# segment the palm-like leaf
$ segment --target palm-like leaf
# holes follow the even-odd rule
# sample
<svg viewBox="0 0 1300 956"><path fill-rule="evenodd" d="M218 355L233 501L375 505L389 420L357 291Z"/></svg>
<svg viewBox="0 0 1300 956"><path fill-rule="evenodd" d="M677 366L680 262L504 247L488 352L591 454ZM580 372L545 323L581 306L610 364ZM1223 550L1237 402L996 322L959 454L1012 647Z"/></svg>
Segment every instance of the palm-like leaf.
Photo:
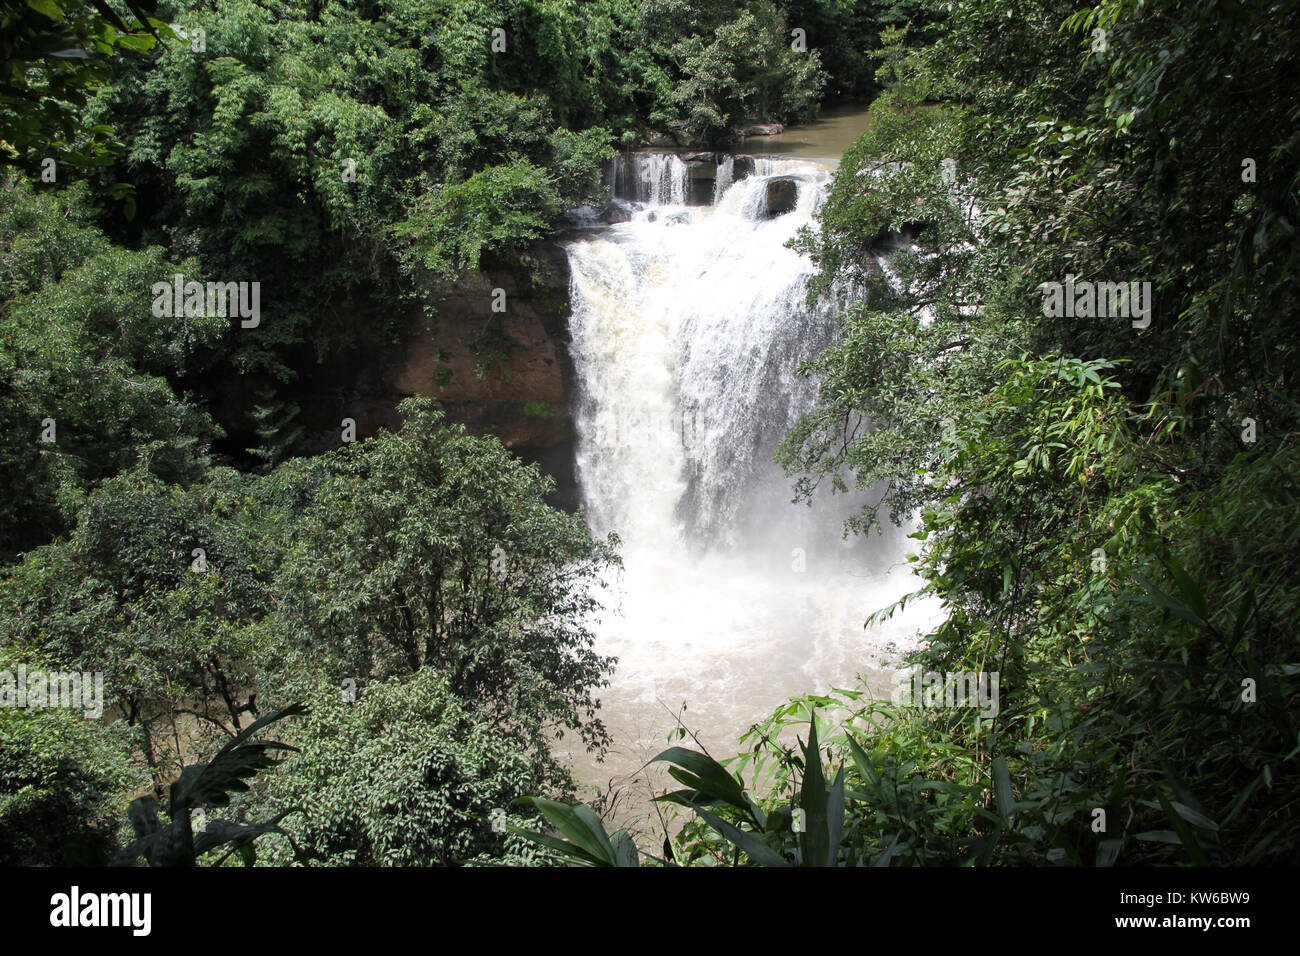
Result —
<svg viewBox="0 0 1300 956"><path fill-rule="evenodd" d="M251 741L250 737L265 726L282 718L306 713L305 705L293 704L260 718L227 743L210 762L185 767L178 781L172 784L170 795L171 813L203 806L223 806L229 804L231 791L243 792L249 790L245 780L275 764L274 751L297 752L295 747L275 741Z"/></svg>
<svg viewBox="0 0 1300 956"><path fill-rule="evenodd" d="M210 822L196 839L192 829L191 812L199 807L229 805L231 792L248 790L247 779L277 762L274 756L275 751L297 751L293 746L273 741L253 741L252 736L268 725L285 717L304 714L308 711L302 704L293 704L260 718L227 743L210 762L185 767L170 789L169 812L171 823L164 827L158 821L158 804L151 795L133 800L129 810L130 820L138 839L120 851L111 862L111 866L131 866L142 856L153 866L194 866L199 855L226 844L231 844L231 853L248 847L257 836L274 832L290 838L277 824L293 809L284 811L271 820L263 823L243 825L221 820Z"/></svg>

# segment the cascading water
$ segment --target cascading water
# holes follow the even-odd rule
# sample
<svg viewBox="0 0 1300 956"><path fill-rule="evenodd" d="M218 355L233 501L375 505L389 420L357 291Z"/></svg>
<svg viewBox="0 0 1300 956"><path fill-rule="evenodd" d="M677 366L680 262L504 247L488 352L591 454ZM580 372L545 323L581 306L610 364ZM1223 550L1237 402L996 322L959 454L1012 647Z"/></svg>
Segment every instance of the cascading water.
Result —
<svg viewBox="0 0 1300 956"><path fill-rule="evenodd" d="M726 156L717 166L713 199L715 206L721 199L735 180L735 161L733 156Z"/></svg>
<svg viewBox="0 0 1300 956"><path fill-rule="evenodd" d="M599 650L621 658L611 686L602 693L602 716L616 738L615 753L604 767L577 768L589 783L632 772L664 745L676 708L686 701L690 726L706 729L722 749L790 695L847 685L909 644L924 621L914 611L864 632L863 618L917 585L902 563L902 533L865 540L842 538L843 520L864 502L852 496L823 494L811 508L791 503L790 481L771 460L779 442L815 401L817 383L797 370L834 341L837 305L805 303L812 262L785 246L801 226L810 225L825 194L830 170L816 163L760 158L752 174L729 182L737 167L729 158L719 166L713 207L686 207L690 170L676 155L651 154L621 158L608 177L622 195L643 197L631 221L593 231L566 244L572 272L572 354L579 384L577 474L592 532L620 534L625 571L610 587L622 604L596 624ZM793 184L795 199L773 215L772 189Z"/></svg>
<svg viewBox="0 0 1300 956"><path fill-rule="evenodd" d="M629 156L620 156L611 166L605 181L614 191L616 195L626 195L640 202L659 206L668 205L683 205L687 202L688 174L686 165L678 155L667 153L640 153Z"/></svg>

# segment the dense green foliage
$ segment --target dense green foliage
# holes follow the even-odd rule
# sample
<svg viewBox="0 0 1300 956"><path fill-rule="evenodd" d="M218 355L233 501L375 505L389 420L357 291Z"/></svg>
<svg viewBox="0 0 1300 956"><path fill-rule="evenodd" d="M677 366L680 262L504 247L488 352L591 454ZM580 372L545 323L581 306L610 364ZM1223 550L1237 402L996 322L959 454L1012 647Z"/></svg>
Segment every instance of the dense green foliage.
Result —
<svg viewBox="0 0 1300 956"><path fill-rule="evenodd" d="M134 246L159 245L179 261L195 255L206 279L261 282L263 321L255 334L233 329L213 356L202 392L214 407L230 405L221 384L238 377L259 392L259 400L223 421L235 453L250 449L273 464L289 453L310 451L291 397L311 363L386 344L432 301L429 289L484 261L513 264L524 246L546 233L565 209L602 199L601 166L618 142L633 142L654 131L686 141L726 141L754 120L791 120L814 113L823 78L815 48L795 53L781 11L768 0L698 3L620 0L448 0L378 4L335 1L306 6L235 0L217 5L160 4L159 14L185 31L185 42L170 41L150 55L119 61L112 83L90 105L95 123L120 131L127 156L108 174L137 186L138 212L133 220L104 219L111 236Z"/></svg>
<svg viewBox="0 0 1300 956"><path fill-rule="evenodd" d="M83 185L56 193L35 193L31 186L10 176L0 186L0 280L4 285L3 336L0 343L0 445L4 493L0 500L0 561L67 529L88 487L148 457L157 473L171 480L194 480L206 469L208 443L219 433L208 413L194 405L178 387L179 379L196 363L196 353L218 341L225 328L223 319L201 316L186 320L178 327L153 315L150 289L155 279L194 264L171 265L157 246L135 252L110 244L91 222Z"/></svg>
<svg viewBox="0 0 1300 956"><path fill-rule="evenodd" d="M323 477L294 529L279 579L290 598L282 603L292 647L335 676L412 675L426 666L438 670L458 697L476 702L503 729L513 729L541 755L547 752L541 730L552 725L574 727L589 744L605 742L591 693L609 662L590 651L586 619L597 606L589 588L616 558L610 546L590 540L581 516L563 514L542 503L554 483L512 457L499 443L469 436L462 427L447 427L429 399L412 399L401 406L408 418L403 430L312 461Z"/></svg>
<svg viewBox="0 0 1300 956"><path fill-rule="evenodd" d="M188 816L244 785L190 793L182 785L247 743L262 711L307 699L312 711L281 731L300 751L257 780L213 831L273 862L362 865L546 862L536 845L580 864L639 862L627 833L607 834L550 752L557 732L597 751L608 743L595 698L612 662L592 651L593 587L617 561L615 541L591 541L582 519L544 504L554 485L492 440L471 436L426 400L403 404L404 428L342 447L305 433L293 392L327 360L398 337L440 287L487 264L516 264L568 207L604 200L600 168L616 147L663 136L683 145L726 145L750 122L809 119L824 97L877 93L870 130L845 156L817 228L795 241L820 269L812 293L857 288L835 345L809 366L821 397L780 451L802 498L822 484L878 490L850 530L919 515L914 567L947 614L913 662L929 671L999 673L998 714L883 703L865 689L794 700L752 731L728 766L679 747L661 755L687 789L666 798L698 816L657 857L662 864L1260 864L1300 859L1295 701L1300 674L1296 425L1299 40L1294 2L1179 5L1163 0L912 3L634 0L543 0L157 4L160 43L103 12L40 0L0 20L6 44L0 230L0 661L106 673L108 721L0 709L0 842L7 862L52 863L105 857L134 795L135 854L191 862L201 856ZM152 285L173 277L263 283L259 327L220 317L154 315ZM1048 314L1045 282L1149 282L1150 316ZM134 187L131 210L96 200ZM67 172L118 159L75 184ZM173 779L170 823L155 813Z"/></svg>
<svg viewBox="0 0 1300 956"><path fill-rule="evenodd" d="M798 51L787 39L782 18L774 3L764 1L730 20L705 7L691 6L691 14L684 15L690 34L667 48L667 57L678 65L683 77L669 95L669 111L662 111L654 118L668 121L694 140L710 143L724 142L733 128L747 117L795 119L810 119L824 79L816 52ZM663 11L670 17L684 16L678 8Z"/></svg>
<svg viewBox="0 0 1300 956"><path fill-rule="evenodd" d="M760 771L760 805L791 807L837 762L847 776L839 864L1294 864L1300 855L1297 803L1297 534L1296 258L1299 172L1296 5L1106 2L1089 11L1053 1L1019 7L979 0L945 5L926 43L909 51L893 33L881 62L892 86L873 106L871 130L846 154L817 230L798 240L822 270L814 292L853 282L866 293L842 318L842 339L808 368L821 382L820 406L791 433L781 453L804 496L821 484L876 489L875 504L850 524L863 532L888 516L921 515L915 566L947 614L912 662L932 673L998 672L1002 706L991 720L968 708L904 706L858 691L794 701L748 735L753 748L687 801L710 825L685 829L676 859L715 864L788 862L793 846L738 794L742 771ZM1151 315L1050 315L1044 285L1067 280L1151 283ZM820 756L777 743L814 708L822 712Z"/></svg>
<svg viewBox="0 0 1300 956"><path fill-rule="evenodd" d="M282 865L293 861L295 845L302 859L317 865L462 865L491 862L526 866L535 856L527 845L510 836L507 827L528 819L513 802L547 784L544 770L507 735L456 697L432 668L423 669L409 681L374 683L353 704L335 687L325 687L311 699L312 713L294 736L300 750L256 797L256 804L274 808L302 806L306 811L281 823L294 841L264 840L258 845L266 862Z"/></svg>
<svg viewBox="0 0 1300 956"><path fill-rule="evenodd" d="M56 863L60 853L102 857L132 793L162 801L167 783L247 729L263 708L310 696L318 711L287 731L317 748L269 793L340 811L297 826L315 862L457 862L515 853L477 814L490 804L525 820L509 801L539 787L563 796L572 785L549 751L562 731L598 750L607 742L594 697L611 663L590 651L590 587L616 559L610 543L591 542L582 521L543 504L553 486L500 447L451 427L425 402L404 406L405 430L346 447L305 427L295 391L337 357L386 345L429 312L438 287L485 264L516 266L526 245L550 232L566 208L603 200L602 165L616 147L654 134L711 143L732 139L746 123L812 116L824 78L815 48L795 51L782 9L767 0L707 4L506 0L286 3L90 3L34 0L2 15L5 61L0 149L10 167L0 198L0 483L0 642L8 659L104 673L111 734L44 715L5 718L3 828L36 827L47 836L12 843L15 859ZM155 314L155 282L260 282L260 323L249 329L227 316ZM351 727L393 765L366 813L326 743ZM391 797L423 780L427 833L380 822ZM139 804L132 820L141 839L187 825L179 817L163 827ZM850 7L822 2L796 12L843 23ZM842 86L867 64L840 57ZM328 706L345 686L358 706ZM78 823L91 842L71 846Z"/></svg>
<svg viewBox="0 0 1300 956"><path fill-rule="evenodd" d="M116 733L117 756L92 771L102 777L134 751L161 797L165 781L248 727L246 715L326 686L365 702L369 683L387 677L414 682L404 703L405 684L384 692L375 706L434 707L425 722L386 724L388 736L368 724L367 737L386 753L420 755L444 737L459 748L447 758L504 761L503 780L530 781L566 792L571 784L548 750L555 733L567 729L593 749L605 743L594 694L611 662L592 653L585 614L595 606L586 585L614 560L610 546L590 541L580 516L564 515L542 503L552 484L491 440L471 437L423 400L405 403L406 428L316 459L289 461L263 477L218 468L188 487L163 481L145 463L100 484L89 495L68 538L34 549L0 577L0 636L12 660L56 662L61 669L104 672L105 705L129 731ZM391 845L375 859L432 862L475 855L455 834L438 830L399 851ZM296 735L340 733L340 711L323 706ZM66 762L68 799L91 800L80 781L91 771ZM294 784L295 799L308 799L302 787L338 785L330 773ZM28 779L15 768L17 795L55 779ZM37 799L34 791L5 809L16 814ZM458 771L475 780L479 762Z"/></svg>
<svg viewBox="0 0 1300 956"><path fill-rule="evenodd" d="M0 163L37 159L44 181L58 181L59 164L83 167L105 163L123 150L109 126L84 124L84 109L93 93L111 76L110 58L116 51L149 51L162 34L171 35L167 27L150 17L157 7L155 0L124 0L129 12L120 15L104 0L82 3L65 0L31 0L10 5L0 16Z"/></svg>
<svg viewBox="0 0 1300 956"><path fill-rule="evenodd" d="M206 809L230 806L231 794L249 791L249 779L277 764L280 754L297 750L284 742L256 738L262 729L284 718L304 714L303 705L293 704L258 719L226 742L209 761L187 765L168 789L167 825L158 820L159 802L150 794L131 801L128 815L136 838L113 857L113 866L132 866L141 857L154 867L193 867L208 853L224 852L214 860L216 866L237 852L249 866L256 860L256 838L274 833L284 837L298 851L289 834L278 825L282 819L302 809L292 806L277 813L273 818L257 823L236 823L229 820L206 820ZM197 822L193 815L204 814Z"/></svg>
<svg viewBox="0 0 1300 956"><path fill-rule="evenodd" d="M125 738L125 725L88 721L75 712L26 712L12 708L0 708L0 866L88 864L107 859L116 847L116 832L126 810L126 794L141 785L141 775L129 759L130 741ZM0 658L8 668L19 662L6 655Z"/></svg>
<svg viewBox="0 0 1300 956"><path fill-rule="evenodd" d="M1004 704L993 722L912 713L884 739L920 738L899 752L907 778L958 783L966 806L938 833L986 834L990 769L1002 758L1019 793L1017 826L1002 833L994 861L1294 863L1300 840L1294 801L1297 733L1294 721L1297 598L1295 512L1296 354L1289 325L1296 312L1297 141L1285 112L1297 103L1294 5L1236 4L1229 10L1115 2L1076 15L1067 4L1037 4L1009 22L998 3L955 4L938 38L901 69L901 81L873 108L878 121L847 158L816 236L805 241L829 279L860 276L872 237L907 222L925 222L913 252L896 257L899 289L874 278L866 302L845 317L845 341L820 362L822 406L788 441L785 460L795 469L866 485L887 481L886 506L923 515L917 567L949 613L920 659L928 670L999 670ZM1041 283L1080 280L1150 282L1155 302L1148 328L1128 317L1048 317ZM880 850L905 824L904 853L933 853L932 803L953 812L954 797L935 787L912 821L876 816ZM842 424L858 415L873 422L871 433L843 446ZM1097 807L1109 811L1104 833L1091 828ZM950 187L941 160L956 160Z"/></svg>

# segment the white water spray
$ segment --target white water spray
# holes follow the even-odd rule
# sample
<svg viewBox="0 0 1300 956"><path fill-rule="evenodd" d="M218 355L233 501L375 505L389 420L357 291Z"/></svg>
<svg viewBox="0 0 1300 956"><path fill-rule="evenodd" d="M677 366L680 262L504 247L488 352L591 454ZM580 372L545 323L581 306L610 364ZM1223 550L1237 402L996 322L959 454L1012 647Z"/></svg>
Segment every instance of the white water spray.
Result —
<svg viewBox="0 0 1300 956"><path fill-rule="evenodd" d="M611 686L602 693L603 717L615 736L617 754L605 768L578 771L592 782L635 767L663 746L676 708L686 701L690 726L707 729L724 752L749 725L795 694L853 685L857 676L894 659L929 621L913 611L867 631L864 617L919 585L903 564L903 532L864 540L842 538L843 520L863 505L862 497L822 494L811 508L791 503L791 482L771 460L779 442L816 400L816 381L798 374L799 363L817 357L835 338L835 305L805 303L812 262L785 246L800 227L810 224L824 196L830 171L815 163L760 158L753 174L733 181L736 165L729 159L720 164L713 207L686 207L690 170L676 156L651 154L621 158L609 178L622 194L644 197L632 220L566 243L572 272L572 352L579 385L577 471L584 505L593 533L619 532L626 572L619 584L621 607L597 623L598 650L621 658ZM776 178L793 179L798 198L785 214L769 214L769 186Z"/></svg>

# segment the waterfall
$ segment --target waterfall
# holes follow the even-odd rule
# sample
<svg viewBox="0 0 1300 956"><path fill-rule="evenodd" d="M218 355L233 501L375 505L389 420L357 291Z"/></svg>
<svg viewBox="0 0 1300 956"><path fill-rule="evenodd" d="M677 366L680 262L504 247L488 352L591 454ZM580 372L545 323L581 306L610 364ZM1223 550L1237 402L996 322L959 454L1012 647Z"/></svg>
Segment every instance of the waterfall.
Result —
<svg viewBox="0 0 1300 956"><path fill-rule="evenodd" d="M588 515L598 533L616 529L630 548L690 543L732 545L750 528L739 519L757 480L780 477L770 459L777 443L813 401L815 383L796 374L800 362L815 357L828 344L835 317L829 306L810 308L804 302L812 263L784 246L800 226L808 224L823 194L826 173L803 163L797 184L799 198L794 212L770 219L763 213L769 176L749 176L729 186L713 213L694 220L655 215L657 204L635 222L569 244L574 309L571 324L575 365L580 382L578 471ZM671 166L656 156L644 169L655 194L676 194L662 185Z"/></svg>
<svg viewBox="0 0 1300 956"><path fill-rule="evenodd" d="M688 167L678 155L669 153L637 153L630 156L621 154L612 165L612 171L606 173L606 183L617 197L630 199L654 206L680 206L686 204L689 181Z"/></svg>
<svg viewBox="0 0 1300 956"><path fill-rule="evenodd" d="M840 302L806 303L813 263L785 245L801 227L814 224L831 171L812 162L759 158L733 181L739 163L719 163L712 206L681 208L688 189L686 164L668 153L621 157L607 178L621 195L640 197L631 221L591 231L565 243L571 269L571 349L576 375L577 474L586 517L594 534L619 533L625 572L609 589L621 602L596 625L600 650L621 658L612 686L602 695L604 720L625 746L663 744L664 705L688 701L695 722L706 718L727 743L791 694L852 685L855 678L908 646L920 624L913 613L865 633L864 617L917 585L902 563L905 528L883 538L844 540L843 520L864 505L864 495L819 493L813 508L791 504L791 481L771 459L781 439L815 403L817 382L797 370L835 341ZM778 178L797 192L782 215L770 212L769 190Z"/></svg>
<svg viewBox="0 0 1300 956"><path fill-rule="evenodd" d="M735 174L735 161L733 156L728 155L717 166L713 201L716 206L721 198L734 182Z"/></svg>

